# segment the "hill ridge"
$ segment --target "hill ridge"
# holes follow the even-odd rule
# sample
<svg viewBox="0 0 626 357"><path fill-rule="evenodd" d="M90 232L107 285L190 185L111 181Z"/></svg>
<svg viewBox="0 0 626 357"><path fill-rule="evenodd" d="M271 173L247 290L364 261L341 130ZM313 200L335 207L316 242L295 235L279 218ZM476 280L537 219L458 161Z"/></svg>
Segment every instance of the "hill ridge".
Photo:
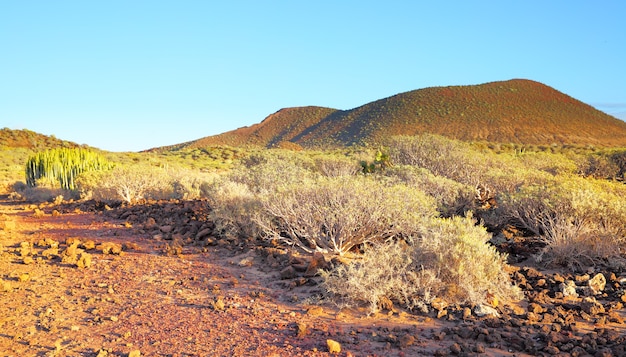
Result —
<svg viewBox="0 0 626 357"><path fill-rule="evenodd" d="M315 106L283 108L265 118L258 124L185 143L182 147L203 147L219 145L272 147L287 144L305 147L337 147L353 145L382 143L388 136L427 133L437 134L465 141L487 141L507 143L550 145L557 144L612 146L626 146L626 123L595 108L542 83L526 79L513 79L472 85L429 87L396 94L370 102L348 110L344 110Z"/></svg>

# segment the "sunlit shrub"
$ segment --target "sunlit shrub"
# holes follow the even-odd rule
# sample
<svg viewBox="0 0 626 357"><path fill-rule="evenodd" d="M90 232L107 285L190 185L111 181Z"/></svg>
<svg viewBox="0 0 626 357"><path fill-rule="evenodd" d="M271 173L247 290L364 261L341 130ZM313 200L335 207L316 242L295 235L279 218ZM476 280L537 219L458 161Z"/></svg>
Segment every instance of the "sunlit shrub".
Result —
<svg viewBox="0 0 626 357"><path fill-rule="evenodd" d="M238 182L232 181L225 175L211 183L206 183L203 187L203 195L208 198L212 209L210 215L210 219L215 225L214 233L220 236L229 238L246 237L256 237L260 234L254 219L261 211L261 203L257 195L246 185Z"/></svg>
<svg viewBox="0 0 626 357"><path fill-rule="evenodd" d="M539 258L545 262L563 265L589 265L601 259L619 255L626 242L626 206L623 201L626 190L622 184L572 176L557 178L549 184L528 186L502 197L501 209L504 216L509 218L511 222L541 237L547 244L546 249Z"/></svg>
<svg viewBox="0 0 626 357"><path fill-rule="evenodd" d="M119 166L110 171L104 172L90 172L80 176L78 180L78 187L85 197L105 201L122 201L130 204L149 199L165 199L172 198L173 194L173 188L171 178L165 169L141 165L131 165L127 166Z"/></svg>
<svg viewBox="0 0 626 357"><path fill-rule="evenodd" d="M476 184L479 180L480 168L481 170L480 162L468 144L450 139L441 136L429 134L423 134L418 136L405 136L393 137L388 142L391 160L392 164L398 164L411 165L426 168L436 175L446 177L467 184Z"/></svg>
<svg viewBox="0 0 626 357"><path fill-rule="evenodd" d="M324 286L328 292L343 302L365 303L369 305L372 312L376 311L384 300L389 299L409 309L422 307L436 297L441 297L451 303L481 304L498 302L507 303L521 298L520 292L511 282L506 270L506 257L498 253L495 248L485 243L491 238L484 227L477 226L473 218L469 216L445 219L432 217L424 221L420 233L409 239L408 243L398 242L375 244L365 251L362 257L323 273Z"/></svg>
<svg viewBox="0 0 626 357"><path fill-rule="evenodd" d="M444 216L449 216L463 214L468 210L472 209L475 195L475 188L469 185L466 185L445 177L435 175L427 169L408 165L395 165L384 171L383 175L398 182L417 188L435 199L438 211Z"/></svg>
<svg viewBox="0 0 626 357"><path fill-rule="evenodd" d="M356 177L323 178L307 184L297 184L288 186L262 196L263 215L256 220L267 238L277 240L289 245L293 245L307 252L318 251L344 254L356 246L367 242L384 240L410 234L416 230L423 218L437 215L433 199L419 190L402 185L387 186L371 178L355 176Z"/></svg>

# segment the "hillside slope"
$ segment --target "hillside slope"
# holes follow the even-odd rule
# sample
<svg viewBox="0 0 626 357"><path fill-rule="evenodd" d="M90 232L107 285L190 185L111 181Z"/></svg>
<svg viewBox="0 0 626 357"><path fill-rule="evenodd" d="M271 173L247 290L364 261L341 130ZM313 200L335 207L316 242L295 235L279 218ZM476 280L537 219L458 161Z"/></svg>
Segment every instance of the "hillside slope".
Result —
<svg viewBox="0 0 626 357"><path fill-rule="evenodd" d="M402 93L372 102L350 110L340 110L318 107L303 107L283 109L269 116L259 124L181 144L175 147L204 147L214 145L225 145L238 146L249 145L271 147L285 141L308 147L342 146L367 143L374 144L394 135L413 135L421 133L434 133L461 140L545 145L562 144L609 146L626 146L626 123L548 86L531 80L515 79L478 85L426 88Z"/></svg>

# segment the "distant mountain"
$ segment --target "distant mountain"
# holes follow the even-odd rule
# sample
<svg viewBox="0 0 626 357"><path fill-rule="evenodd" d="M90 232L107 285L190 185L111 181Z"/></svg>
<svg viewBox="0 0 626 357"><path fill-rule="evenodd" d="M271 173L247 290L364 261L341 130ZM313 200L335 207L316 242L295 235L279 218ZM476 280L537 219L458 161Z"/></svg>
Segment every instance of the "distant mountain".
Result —
<svg viewBox="0 0 626 357"><path fill-rule="evenodd" d="M38 150L60 147L75 147L79 146L78 144L68 141L58 139L53 136L49 136L41 134L28 130L15 130L4 128L0 130L0 148L22 148Z"/></svg>
<svg viewBox="0 0 626 357"><path fill-rule="evenodd" d="M169 149L188 147L205 147L218 145L271 147L285 144L306 147L331 147L378 143L393 135L414 135L422 133L432 133L466 141L481 141L543 145L560 144L609 146L626 146L626 123L548 86L531 80L514 79L512 80L465 86L433 87L406 92L372 102L350 110L341 110L319 107L301 107L282 109L266 118L261 123L170 147Z"/></svg>

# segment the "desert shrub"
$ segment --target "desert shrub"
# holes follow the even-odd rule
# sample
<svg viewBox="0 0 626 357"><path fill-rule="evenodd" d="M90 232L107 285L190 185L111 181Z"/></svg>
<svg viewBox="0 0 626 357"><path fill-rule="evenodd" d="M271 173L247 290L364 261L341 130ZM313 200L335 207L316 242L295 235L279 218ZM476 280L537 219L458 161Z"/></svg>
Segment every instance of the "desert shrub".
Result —
<svg viewBox="0 0 626 357"><path fill-rule="evenodd" d="M626 205L622 202L626 190L622 184L580 177L568 176L557 178L547 185L532 185L524 187L516 192L503 196L501 208L503 215L513 223L542 238L547 245L545 250L538 258L545 262L561 265L578 266L589 265L601 259L618 256L626 241Z"/></svg>
<svg viewBox="0 0 626 357"><path fill-rule="evenodd" d="M142 165L129 165L125 166L119 166L110 171L103 172L93 171L80 176L78 180L78 188L84 198L91 198L104 201L122 201L131 204L144 200L151 199L168 199L173 197L174 193L171 178L166 170L162 168Z"/></svg>
<svg viewBox="0 0 626 357"><path fill-rule="evenodd" d="M463 214L468 210L473 208L473 203L475 194L473 186L466 185L445 177L435 175L427 169L408 165L395 165L384 171L383 175L397 182L403 183L411 187L415 187L434 198L437 204L437 208L441 215L447 217L459 214Z"/></svg>
<svg viewBox="0 0 626 357"><path fill-rule="evenodd" d="M326 155L328 156L321 156L314 159L315 169L324 176L329 177L354 176L362 170L355 160L345 157L341 157Z"/></svg>
<svg viewBox="0 0 626 357"><path fill-rule="evenodd" d="M318 251L344 254L357 245L373 241L382 241L395 237L412 234L424 218L436 215L435 205L433 200L421 191L402 185L387 186L380 182L369 178L356 176L354 177L322 178L307 184L295 184L286 186L262 196L263 215L258 217L256 221L265 236L299 248L307 252Z"/></svg>
<svg viewBox="0 0 626 357"><path fill-rule="evenodd" d="M338 265L334 269L321 272L324 289L343 305L359 304L369 304L371 314L377 311L389 300L410 309L416 308L423 309L426 305L435 295L435 291L439 290L441 283L432 270L425 269L413 259L412 249L403 240L384 243L375 243L370 246L365 246L363 255L346 264Z"/></svg>
<svg viewBox="0 0 626 357"><path fill-rule="evenodd" d="M261 203L257 194L252 191L247 185L230 180L226 175L218 178L211 183L205 183L202 188L204 197L207 197L211 205L210 219L215 225L214 234L227 238L246 237L258 237L259 231L255 222L255 218L261 210Z"/></svg>
<svg viewBox="0 0 626 357"><path fill-rule="evenodd" d="M411 165L426 168L436 175L446 177L466 184L475 185L479 180L480 171L485 169L485 164L481 162L478 152L471 149L470 145L462 142L431 134L424 134L416 136L404 136L394 137L389 140L390 159L393 164Z"/></svg>
<svg viewBox="0 0 626 357"><path fill-rule="evenodd" d="M343 301L369 304L372 312L379 308L381 302L388 298L410 309L423 306L435 297L441 297L451 303L478 304L515 301L520 298L520 292L511 282L506 270L506 257L498 253L493 246L485 244L491 237L482 226L477 225L470 214L464 217L438 218L432 217L424 221L420 232L406 242L399 242L376 244L365 250L362 259L356 259L327 271L322 274L326 290Z"/></svg>
<svg viewBox="0 0 626 357"><path fill-rule="evenodd" d="M278 185L303 183L317 176L314 163L312 159L301 154L294 152L275 149L256 152L241 160L240 164L229 173L229 180L246 185L252 191L256 193L263 193L275 191Z"/></svg>
<svg viewBox="0 0 626 357"><path fill-rule="evenodd" d="M619 176L620 168L609 156L596 153L592 153L587 155L579 155L577 162L577 173L585 177L590 176L596 178L614 178Z"/></svg>
<svg viewBox="0 0 626 357"><path fill-rule="evenodd" d="M553 175L575 174L577 172L578 168L575 162L569 159L565 156L566 155L543 152L527 152L519 153L516 155L523 166L528 169L533 169L543 171Z"/></svg>

